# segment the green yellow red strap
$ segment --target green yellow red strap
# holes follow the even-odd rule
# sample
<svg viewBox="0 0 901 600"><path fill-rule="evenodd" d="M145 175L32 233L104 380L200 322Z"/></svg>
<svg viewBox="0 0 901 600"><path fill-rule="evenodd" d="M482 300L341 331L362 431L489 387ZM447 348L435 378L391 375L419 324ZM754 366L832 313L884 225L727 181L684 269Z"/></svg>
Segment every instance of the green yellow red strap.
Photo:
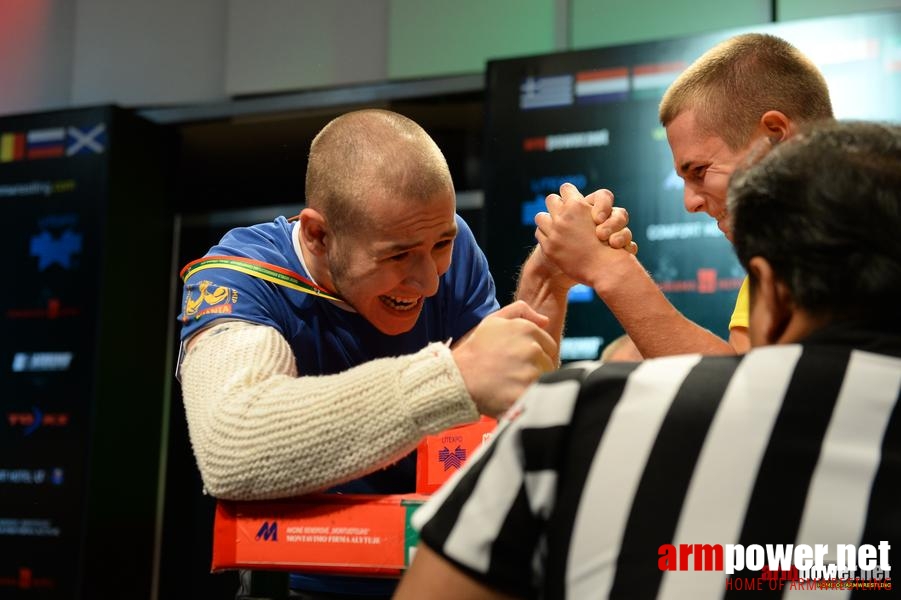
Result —
<svg viewBox="0 0 901 600"><path fill-rule="evenodd" d="M342 300L305 277L287 269L268 263L242 257L226 256L207 256L189 263L180 271L180 276L184 282L193 274L206 269L215 268L222 268L237 271L252 276L298 291L332 300Z"/></svg>

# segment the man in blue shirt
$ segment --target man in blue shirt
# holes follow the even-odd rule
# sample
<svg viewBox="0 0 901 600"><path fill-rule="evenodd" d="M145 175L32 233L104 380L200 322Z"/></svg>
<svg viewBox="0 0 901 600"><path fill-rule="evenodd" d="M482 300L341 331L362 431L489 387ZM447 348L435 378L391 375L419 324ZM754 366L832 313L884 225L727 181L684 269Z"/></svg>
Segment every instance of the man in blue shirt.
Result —
<svg viewBox="0 0 901 600"><path fill-rule="evenodd" d="M240 500L283 498L325 489L353 493L406 493L415 490L415 462L409 454L424 436L486 416L499 416L540 374L556 367L568 289L574 283L536 250L524 264L516 302L499 310L487 262L464 221L455 214L454 189L445 158L423 128L403 116L383 110L363 110L342 115L327 125L312 142L306 179L306 206L297 217L230 231L205 257L186 266L180 375L191 442L206 491L217 498ZM291 586L311 597L388 597L394 581L294 575ZM633 248L624 211L603 207L614 231L610 244Z"/></svg>

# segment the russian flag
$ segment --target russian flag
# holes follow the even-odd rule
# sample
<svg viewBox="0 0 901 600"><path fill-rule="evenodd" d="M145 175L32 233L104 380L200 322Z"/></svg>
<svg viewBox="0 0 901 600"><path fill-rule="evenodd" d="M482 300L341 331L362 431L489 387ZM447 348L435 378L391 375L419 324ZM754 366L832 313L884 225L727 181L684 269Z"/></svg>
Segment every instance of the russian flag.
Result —
<svg viewBox="0 0 901 600"><path fill-rule="evenodd" d="M0 162L10 162L25 159L25 133L3 133L0 137Z"/></svg>
<svg viewBox="0 0 901 600"><path fill-rule="evenodd" d="M628 69L624 67L578 72L576 76L575 92L577 103L609 102L626 99L629 89Z"/></svg>
<svg viewBox="0 0 901 600"><path fill-rule="evenodd" d="M636 96L643 96L655 94L666 88L676 79L686 66L684 62L672 62L668 63L653 64L634 66L632 72L632 88Z"/></svg>
<svg viewBox="0 0 901 600"><path fill-rule="evenodd" d="M27 159L33 159L59 157L63 156L65 152L65 145L66 137L64 128L55 128L51 129L33 130L28 132L27 137Z"/></svg>

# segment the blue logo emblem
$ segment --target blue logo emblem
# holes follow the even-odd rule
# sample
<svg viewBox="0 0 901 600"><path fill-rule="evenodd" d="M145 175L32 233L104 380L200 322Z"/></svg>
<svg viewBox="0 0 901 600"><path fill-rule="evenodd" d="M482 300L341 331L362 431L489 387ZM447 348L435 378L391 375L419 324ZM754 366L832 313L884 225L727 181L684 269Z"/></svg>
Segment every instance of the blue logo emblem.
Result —
<svg viewBox="0 0 901 600"><path fill-rule="evenodd" d="M466 460L466 450L462 448L458 445L452 453L446 446L438 452L438 460L444 464L444 470L446 471L452 468L459 469L464 461Z"/></svg>
<svg viewBox="0 0 901 600"><path fill-rule="evenodd" d="M82 251L82 235L67 229L58 237L54 237L49 231L44 231L39 234L32 236L30 244L30 254L38 258L38 270L43 271L53 264L58 264L65 269L71 268L73 255Z"/></svg>
<svg viewBox="0 0 901 600"><path fill-rule="evenodd" d="M264 521L254 538L259 542L261 538L265 541L277 542L278 528L277 521L273 521L270 525L269 521Z"/></svg>

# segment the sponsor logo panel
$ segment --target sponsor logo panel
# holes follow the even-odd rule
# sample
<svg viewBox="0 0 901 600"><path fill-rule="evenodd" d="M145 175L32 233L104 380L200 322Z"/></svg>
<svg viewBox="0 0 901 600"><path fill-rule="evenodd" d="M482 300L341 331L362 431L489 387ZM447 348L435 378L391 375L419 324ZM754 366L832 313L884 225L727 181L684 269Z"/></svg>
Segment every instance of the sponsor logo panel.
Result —
<svg viewBox="0 0 901 600"><path fill-rule="evenodd" d="M186 285L184 312L183 320L198 319L207 314L230 314L238 300L238 292L228 287L218 285L208 280L203 280L195 284L191 283Z"/></svg>

